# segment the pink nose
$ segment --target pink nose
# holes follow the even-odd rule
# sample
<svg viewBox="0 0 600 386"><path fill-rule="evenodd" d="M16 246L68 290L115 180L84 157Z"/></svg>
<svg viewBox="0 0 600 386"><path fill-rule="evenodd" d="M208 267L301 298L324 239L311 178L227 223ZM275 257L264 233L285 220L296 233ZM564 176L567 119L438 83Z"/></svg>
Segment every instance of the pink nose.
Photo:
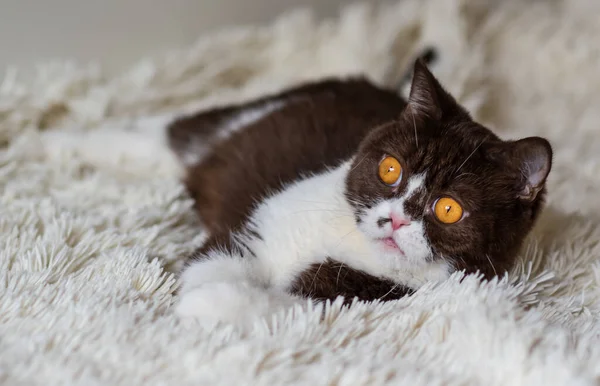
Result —
<svg viewBox="0 0 600 386"><path fill-rule="evenodd" d="M410 221L409 220L402 217L398 217L398 216L392 214L391 216L392 222L392 227L394 231L406 225L410 225Z"/></svg>

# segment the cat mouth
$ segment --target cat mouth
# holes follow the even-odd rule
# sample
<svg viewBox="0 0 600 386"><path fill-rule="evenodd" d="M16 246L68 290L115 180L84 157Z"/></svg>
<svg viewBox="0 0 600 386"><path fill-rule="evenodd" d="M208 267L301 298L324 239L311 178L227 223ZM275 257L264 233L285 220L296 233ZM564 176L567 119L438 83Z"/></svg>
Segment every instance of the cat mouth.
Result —
<svg viewBox="0 0 600 386"><path fill-rule="evenodd" d="M404 255L404 253L392 237L386 237L379 240L384 244L385 249L392 251L396 251Z"/></svg>

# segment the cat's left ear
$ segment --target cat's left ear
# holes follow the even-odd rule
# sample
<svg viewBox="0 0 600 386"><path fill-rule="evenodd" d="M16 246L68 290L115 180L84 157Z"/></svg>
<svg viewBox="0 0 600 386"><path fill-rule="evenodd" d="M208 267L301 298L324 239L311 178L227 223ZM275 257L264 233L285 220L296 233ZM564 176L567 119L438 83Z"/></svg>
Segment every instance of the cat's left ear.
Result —
<svg viewBox="0 0 600 386"><path fill-rule="evenodd" d="M518 198L524 201L534 201L538 194L543 188L552 166L552 158L553 154L551 145L546 139L539 137L528 137L511 143L511 152L510 156L515 165L518 169L522 177L520 183Z"/></svg>
<svg viewBox="0 0 600 386"><path fill-rule="evenodd" d="M444 115L456 114L459 113L467 118L470 116L443 87L427 67L421 58L415 61L411 88L407 105L408 113L412 114L414 117L425 118L436 120L441 120Z"/></svg>

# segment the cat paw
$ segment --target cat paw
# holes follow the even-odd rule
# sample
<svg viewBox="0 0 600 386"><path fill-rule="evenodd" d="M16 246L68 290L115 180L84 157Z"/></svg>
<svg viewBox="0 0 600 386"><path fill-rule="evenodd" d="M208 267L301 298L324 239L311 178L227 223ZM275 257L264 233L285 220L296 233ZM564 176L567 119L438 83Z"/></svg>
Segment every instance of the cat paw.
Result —
<svg viewBox="0 0 600 386"><path fill-rule="evenodd" d="M244 327L249 327L260 318L268 316L280 311L291 308L294 304L298 304L300 300L284 292L280 293L274 291L256 287L248 283L238 283L216 282L201 285L182 294L178 303L175 308L175 313L185 325L198 323L206 327L212 328L219 324L231 324Z"/></svg>

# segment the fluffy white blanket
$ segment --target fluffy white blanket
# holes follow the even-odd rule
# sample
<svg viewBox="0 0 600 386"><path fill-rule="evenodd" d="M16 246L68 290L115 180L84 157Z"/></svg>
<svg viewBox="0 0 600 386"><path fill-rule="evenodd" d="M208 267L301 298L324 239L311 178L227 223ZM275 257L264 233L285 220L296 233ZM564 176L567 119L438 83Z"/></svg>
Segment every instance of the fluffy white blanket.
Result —
<svg viewBox="0 0 600 386"><path fill-rule="evenodd" d="M99 69L58 63L41 67L35 79L25 80L10 72L0 85L0 383L10 385L166 385L315 384L348 385L381 384L432 385L592 385L600 378L600 202L598 195L600 184L600 3L596 0L511 1L407 0L384 6L357 5L346 8L337 20L316 21L308 12L293 12L267 27L231 30L203 39L188 49L142 62L118 77L105 77ZM549 207L522 254L522 262L509 278L481 285L471 277L460 283L457 276L438 286L427 286L410 298L384 304L358 304L346 310L333 303L321 322L319 309L273 317L246 334L227 327L209 332L180 325L172 313L178 264L203 238L178 177L179 171L164 146L143 132L157 126L154 115L186 108L210 106L263 94L306 79L362 72L381 84L398 75L422 46L432 43L442 48L438 76L478 118L504 137L547 136L557 152L550 182ZM129 119L136 119L142 133L132 131Z"/></svg>

